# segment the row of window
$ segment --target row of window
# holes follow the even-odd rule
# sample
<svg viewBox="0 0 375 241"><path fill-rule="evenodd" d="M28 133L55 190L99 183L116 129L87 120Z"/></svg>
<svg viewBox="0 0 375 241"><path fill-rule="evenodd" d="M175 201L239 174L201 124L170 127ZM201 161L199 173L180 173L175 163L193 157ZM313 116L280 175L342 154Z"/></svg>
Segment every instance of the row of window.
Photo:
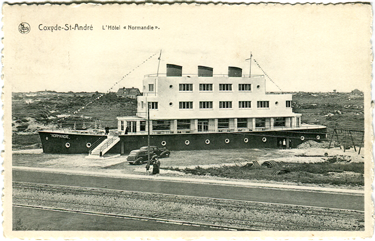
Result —
<svg viewBox="0 0 375 241"><path fill-rule="evenodd" d="M199 104L199 108L202 109L212 109L213 107L213 102L211 101L200 101ZM193 102L191 101L186 101L182 102L179 102L179 109L193 109ZM231 109L232 107L232 101L219 101L219 108L224 109ZM238 107L241 109L246 108L251 108L251 101L239 101ZM257 108L269 108L269 101L257 101ZM150 109L158 109L158 102L149 102L150 104ZM291 107L291 101L286 101L286 107Z"/></svg>
<svg viewBox="0 0 375 241"><path fill-rule="evenodd" d="M193 91L193 84L179 84L179 91ZM199 84L199 90L202 91L213 91L213 84ZM232 91L232 84L219 84L219 90L222 91ZM251 84L238 84L238 90L241 91L251 91ZM155 91L154 84L149 84L149 92L151 92Z"/></svg>
<svg viewBox="0 0 375 241"><path fill-rule="evenodd" d="M193 109L193 102L191 101L182 101L184 102L179 102L179 109ZM213 107L213 102L211 101L200 101L199 104L199 108L202 109L212 109ZM219 108L222 109L231 109L232 107L232 101L219 101ZM238 101L238 106L240 109L251 108L251 101ZM269 108L269 101L257 101L257 108ZM158 102L149 102L150 106L150 109L158 109ZM286 101L286 107L291 107L291 101ZM142 108L143 106L143 101L142 103Z"/></svg>
<svg viewBox="0 0 375 241"><path fill-rule="evenodd" d="M167 120L152 120L152 129L156 131L170 130L171 121ZM188 119L178 119L177 122L177 130L191 130L192 121ZM198 132L208 131L209 121L208 119L198 119ZM249 122L247 118L237 118L237 128L248 128L252 126L252 122ZM230 124L229 118L219 118L218 121L218 129L226 129L230 127L229 122ZM274 126L278 126L281 127L286 126L286 119L284 116L279 118L274 118ZM267 124L266 118L255 118L255 127L266 127L266 122ZM136 121L127 121L127 132L136 132ZM140 131L146 131L146 121L140 121ZM123 122L121 125L121 130L124 130ZM299 121L297 118L297 123Z"/></svg>

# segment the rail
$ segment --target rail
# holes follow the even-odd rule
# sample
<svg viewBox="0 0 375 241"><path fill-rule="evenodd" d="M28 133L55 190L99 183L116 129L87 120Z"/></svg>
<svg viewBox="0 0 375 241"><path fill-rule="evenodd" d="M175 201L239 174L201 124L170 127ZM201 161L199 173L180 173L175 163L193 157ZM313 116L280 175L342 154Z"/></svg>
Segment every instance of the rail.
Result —
<svg viewBox="0 0 375 241"><path fill-rule="evenodd" d="M225 132L239 132L260 131L275 131L284 130L286 131L291 130L295 130L297 131L301 129L311 129L311 130L315 129L326 128L326 126L318 125L313 125L303 124L297 127L272 127L274 128L266 127L244 128L245 127L237 128L237 130L233 128L226 128L218 129L219 134L220 133ZM215 131L211 130L209 131L199 132L196 130L177 130L177 132L169 130L160 131L156 130L152 130L150 134L152 135L173 134L177 133L178 134L200 133L216 133ZM146 135L148 131L143 131L139 132L133 133L129 133L126 135Z"/></svg>
<svg viewBox="0 0 375 241"><path fill-rule="evenodd" d="M108 136L105 136L101 137L91 144L91 147L89 149L89 154L91 155L93 150L99 145L103 142L102 141L106 139L107 137Z"/></svg>
<svg viewBox="0 0 375 241"><path fill-rule="evenodd" d="M214 74L211 76L198 76L198 74L184 74L180 76L167 76L166 73L161 73L157 74L149 74L144 76L145 78L150 77L199 77L203 78L218 77L229 77L228 74ZM240 76L240 77L247 78L257 78L264 77L264 75L251 75L245 74ZM234 76L230 77L237 78L239 77L233 77Z"/></svg>
<svg viewBox="0 0 375 241"><path fill-rule="evenodd" d="M44 129L39 131L45 131L50 132L48 131L57 132L68 134L82 134L97 135L101 135L105 134L105 131L103 130L77 130L67 129L54 128L50 129Z"/></svg>
<svg viewBox="0 0 375 241"><path fill-rule="evenodd" d="M116 138L120 138L118 136L114 136L112 137L107 139L107 140L100 149L99 152L100 153L101 153L107 148L114 142L118 139Z"/></svg>

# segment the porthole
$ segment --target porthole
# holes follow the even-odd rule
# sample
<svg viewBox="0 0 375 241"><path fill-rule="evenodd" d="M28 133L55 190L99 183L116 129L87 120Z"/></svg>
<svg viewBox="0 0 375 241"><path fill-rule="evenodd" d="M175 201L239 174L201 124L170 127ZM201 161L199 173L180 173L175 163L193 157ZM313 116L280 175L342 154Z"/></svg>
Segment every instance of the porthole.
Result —
<svg viewBox="0 0 375 241"><path fill-rule="evenodd" d="M257 89L261 88L260 87L260 85L257 85Z"/></svg>
<svg viewBox="0 0 375 241"><path fill-rule="evenodd" d="M318 140L320 140L320 135L317 135L316 138Z"/></svg>
<svg viewBox="0 0 375 241"><path fill-rule="evenodd" d="M68 141L65 145L66 148L70 148L70 143Z"/></svg>
<svg viewBox="0 0 375 241"><path fill-rule="evenodd" d="M205 144L208 144L206 145L210 144L210 140L208 139L206 139L205 142Z"/></svg>
<svg viewBox="0 0 375 241"><path fill-rule="evenodd" d="M173 88L173 85L170 85L169 88Z"/></svg>
<svg viewBox="0 0 375 241"><path fill-rule="evenodd" d="M171 106L174 104L171 102L168 104Z"/></svg>
<svg viewBox="0 0 375 241"><path fill-rule="evenodd" d="M90 148L91 147L91 143L89 141L86 145L87 148Z"/></svg>
<svg viewBox="0 0 375 241"><path fill-rule="evenodd" d="M244 138L244 142L247 143L248 143L248 138Z"/></svg>
<svg viewBox="0 0 375 241"><path fill-rule="evenodd" d="M229 138L225 139L225 143L227 144L231 141L228 139Z"/></svg>
<svg viewBox="0 0 375 241"><path fill-rule="evenodd" d="M167 144L166 141L162 141L161 144L163 146L165 146Z"/></svg>
<svg viewBox="0 0 375 241"><path fill-rule="evenodd" d="M190 141L189 140L185 140L185 145L189 145L190 143Z"/></svg>
<svg viewBox="0 0 375 241"><path fill-rule="evenodd" d="M278 105L278 101L277 102L276 100L275 105Z"/></svg>
<svg viewBox="0 0 375 241"><path fill-rule="evenodd" d="M266 142L267 140L266 136L265 138L264 136L262 139L262 142Z"/></svg>
<svg viewBox="0 0 375 241"><path fill-rule="evenodd" d="M303 141L305 138L306 137L302 136L299 138Z"/></svg>

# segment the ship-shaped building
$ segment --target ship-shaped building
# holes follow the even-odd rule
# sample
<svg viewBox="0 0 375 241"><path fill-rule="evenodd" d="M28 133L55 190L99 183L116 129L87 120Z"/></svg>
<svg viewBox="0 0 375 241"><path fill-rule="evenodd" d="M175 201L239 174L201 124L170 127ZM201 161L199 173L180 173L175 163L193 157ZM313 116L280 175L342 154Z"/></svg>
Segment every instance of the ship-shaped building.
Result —
<svg viewBox="0 0 375 241"><path fill-rule="evenodd" d="M143 81L143 96L137 96L137 116L118 117L118 127L116 133L112 132L108 135L102 134L59 133L44 131L40 132L44 152L51 153L90 153L94 155L103 155L107 152L125 154L148 144L148 137L152 146L166 147L171 150L235 149L240 148L293 148L305 141L310 140L320 141L326 138L326 126L301 124L301 114L292 112L292 95L280 93L267 93L265 75L244 75L241 68L229 66L227 74L214 74L213 68L206 66L198 66L196 74L184 74L182 65L167 64L165 74L156 74L146 75Z"/></svg>

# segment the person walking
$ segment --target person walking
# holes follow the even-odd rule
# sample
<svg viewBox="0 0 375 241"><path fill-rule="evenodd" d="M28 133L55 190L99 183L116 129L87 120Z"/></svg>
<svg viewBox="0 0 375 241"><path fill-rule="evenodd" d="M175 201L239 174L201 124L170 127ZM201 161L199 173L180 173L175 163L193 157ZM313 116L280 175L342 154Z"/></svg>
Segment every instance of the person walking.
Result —
<svg viewBox="0 0 375 241"><path fill-rule="evenodd" d="M160 161L158 160L158 156L155 154L154 154L149 162L147 162L146 169L146 171L149 171L151 164L153 167L152 173L153 175L155 174L159 174L160 172Z"/></svg>
<svg viewBox="0 0 375 241"><path fill-rule="evenodd" d="M154 158L155 157L153 161L153 169L152 173L153 175L161 173L160 172L160 162L157 156L155 154Z"/></svg>

